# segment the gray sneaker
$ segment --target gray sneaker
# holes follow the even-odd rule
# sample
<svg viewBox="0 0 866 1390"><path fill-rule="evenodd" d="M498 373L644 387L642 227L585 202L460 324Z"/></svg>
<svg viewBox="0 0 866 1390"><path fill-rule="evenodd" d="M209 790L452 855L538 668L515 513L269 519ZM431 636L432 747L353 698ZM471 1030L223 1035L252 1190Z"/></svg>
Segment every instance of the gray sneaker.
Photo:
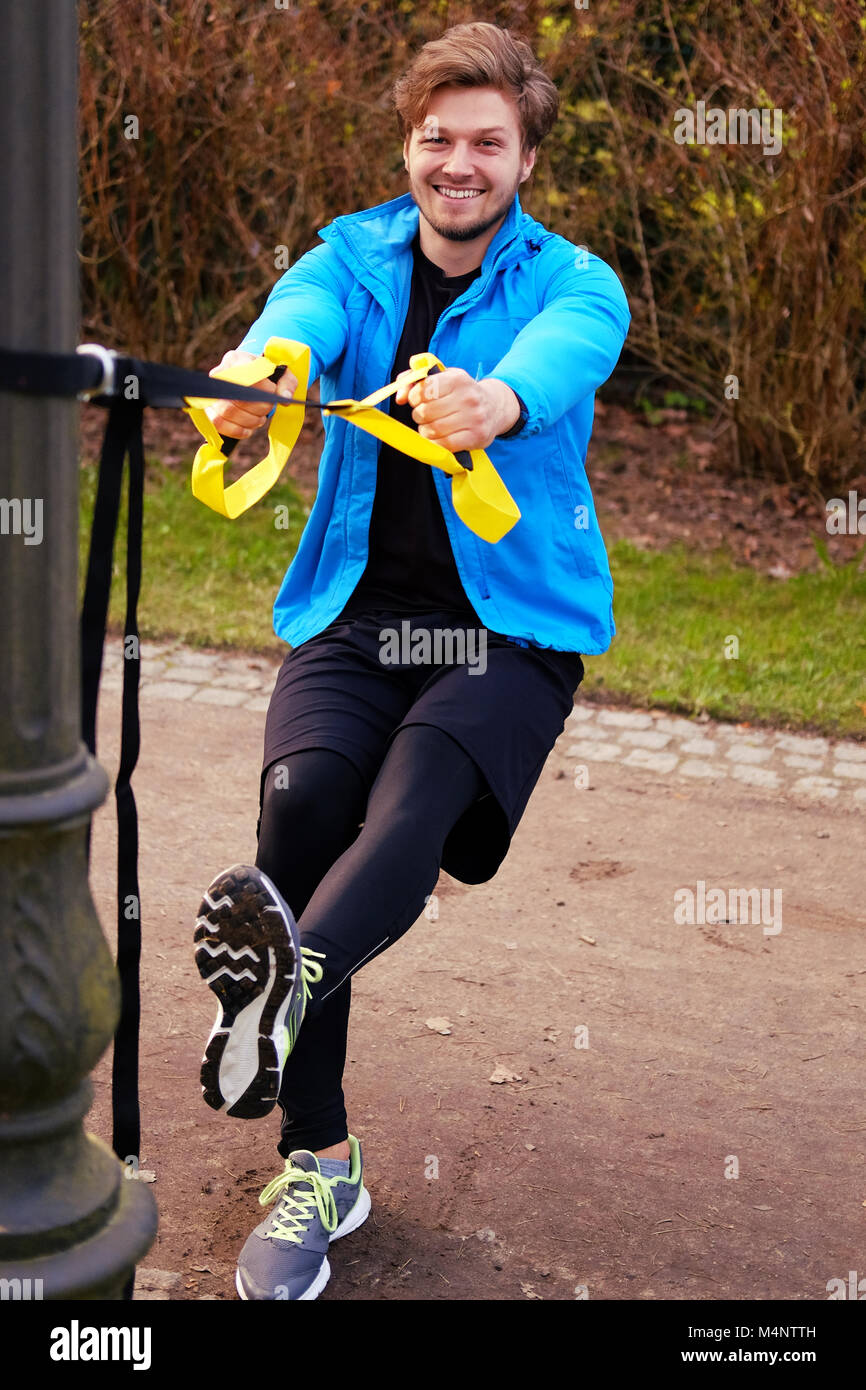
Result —
<svg viewBox="0 0 866 1390"><path fill-rule="evenodd" d="M265 1187L258 1199L263 1206L279 1198L273 1212L253 1230L239 1255L236 1279L237 1292L242 1300L315 1300L330 1278L330 1267L326 1256L330 1242L357 1229L367 1218L371 1206L370 1197L363 1185L363 1163L360 1143L349 1134L350 1168L349 1177L323 1175L316 1155L307 1150L295 1150L286 1161L285 1170Z"/></svg>

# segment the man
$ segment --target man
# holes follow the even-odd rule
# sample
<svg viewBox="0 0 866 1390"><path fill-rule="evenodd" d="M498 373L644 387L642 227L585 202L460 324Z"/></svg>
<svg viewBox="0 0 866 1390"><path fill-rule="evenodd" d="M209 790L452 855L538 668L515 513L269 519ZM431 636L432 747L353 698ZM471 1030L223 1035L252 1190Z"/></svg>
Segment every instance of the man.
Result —
<svg viewBox="0 0 866 1390"><path fill-rule="evenodd" d="M260 1195L271 1209L240 1252L236 1283L242 1299L313 1299L329 1279L328 1242L360 1226L370 1209L358 1141L348 1130L342 1087L352 974L397 940L420 916L442 868L469 884L494 876L584 675L580 653L603 653L613 637L612 582L584 468L595 390L613 371L629 326L629 310L620 282L610 267L523 214L517 194L557 113L557 92L526 45L490 23L459 25L424 47L394 89L410 192L385 204L336 219L275 286L259 319L222 365L256 356L271 335L307 342L323 399L360 398L408 369L410 355L429 350L443 360L445 372L399 389L391 413L451 450L485 449L521 510L519 522L495 545L479 539L455 514L446 474L383 445L338 417L327 417L316 501L274 607L275 631L292 645L276 680L266 722L256 866L237 866L217 876L205 895L197 925L197 963L221 1004L201 1068L205 1100L235 1116L260 1117L281 1102L284 1169ZM211 412L221 433L243 439L262 424L269 407L221 401ZM388 645L397 630L428 656L419 663ZM455 637L484 654L483 666L455 658ZM446 660L431 640L447 631L452 641ZM288 374L273 390L290 395L297 383Z"/></svg>

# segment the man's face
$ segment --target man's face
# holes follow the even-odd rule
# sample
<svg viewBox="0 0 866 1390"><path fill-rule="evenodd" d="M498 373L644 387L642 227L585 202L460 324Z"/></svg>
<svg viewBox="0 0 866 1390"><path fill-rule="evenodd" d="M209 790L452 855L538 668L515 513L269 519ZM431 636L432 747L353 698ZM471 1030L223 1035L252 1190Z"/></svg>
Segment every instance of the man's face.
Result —
<svg viewBox="0 0 866 1390"><path fill-rule="evenodd" d="M409 177L409 188L421 214L437 234L451 241L473 241L502 222L520 184L529 176L535 161L535 150L524 156L521 147L521 130L515 101L495 88L443 86L433 91L423 126L414 128L404 144L404 161Z"/></svg>

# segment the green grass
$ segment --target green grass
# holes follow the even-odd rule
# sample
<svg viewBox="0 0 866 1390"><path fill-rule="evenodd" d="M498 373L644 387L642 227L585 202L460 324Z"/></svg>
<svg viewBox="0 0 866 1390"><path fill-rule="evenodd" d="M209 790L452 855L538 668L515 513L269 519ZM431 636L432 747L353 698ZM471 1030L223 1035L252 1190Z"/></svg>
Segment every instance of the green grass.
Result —
<svg viewBox="0 0 866 1390"><path fill-rule="evenodd" d="M249 650L285 650L272 629L272 606L277 589L294 554L306 519L301 502L290 482L279 482L261 503L234 521L214 513L191 496L188 468L169 469L148 458L145 488L142 581L139 605L139 630L144 638L178 637L191 646L237 647ZM126 510L124 493L121 526L115 552L109 619L113 630L121 631L125 607L125 544ZM83 591L97 471L93 465L81 469L80 585ZM288 508L288 529L276 529L277 507Z"/></svg>
<svg viewBox="0 0 866 1390"><path fill-rule="evenodd" d="M584 691L685 712L848 734L866 735L866 574L856 572L856 560L841 568L825 562L820 571L779 582L732 563L725 553L697 554L680 545L664 551L643 551L624 541L609 548L615 587L616 637L607 655L587 658ZM139 617L143 637L178 637L188 644L282 651L271 625L272 601L297 545L306 517L292 483L281 483L259 505L233 523L209 511L190 496L188 469L168 469L149 459L146 486L143 578ZM81 574L83 583L96 473L92 465L81 469ZM110 615L113 630L121 630L124 601L123 571L116 558ZM288 508L288 529L275 529L275 507ZM739 640L739 657L726 659L725 643L732 636Z"/></svg>
<svg viewBox="0 0 866 1390"><path fill-rule="evenodd" d="M842 733L866 733L866 576L856 573L855 562L843 567L824 565L819 572L779 581L734 564L723 552L707 555L691 552L681 544L664 551L643 551L622 540L610 548L617 636L605 657L586 658L586 690L620 695L637 704L663 706L688 713L707 712L711 717L764 722ZM726 658L726 644L731 636L738 639L738 657Z"/></svg>

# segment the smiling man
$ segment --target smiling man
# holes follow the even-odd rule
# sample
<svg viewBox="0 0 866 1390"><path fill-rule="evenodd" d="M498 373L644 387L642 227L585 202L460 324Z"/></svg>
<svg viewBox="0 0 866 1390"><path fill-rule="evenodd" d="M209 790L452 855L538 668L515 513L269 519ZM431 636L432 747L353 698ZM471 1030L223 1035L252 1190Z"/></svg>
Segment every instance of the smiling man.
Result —
<svg viewBox="0 0 866 1390"><path fill-rule="evenodd" d="M584 674L581 654L605 652L613 635L612 582L584 468L596 390L615 367L630 321L620 281L605 263L524 214L517 194L557 113L557 92L526 44L488 23L459 25L425 46L394 89L410 191L385 204L336 218L274 287L259 319L219 366L258 355L271 335L308 343L323 399L360 398L406 371L413 353L434 352L446 370L419 383L401 382L390 413L453 452L486 448L522 515L495 545L479 539L454 512L448 476L329 416L315 503L274 605L274 631L291 646L278 675L266 719L256 862L219 873L206 892L196 924L197 966L220 1003L202 1065L204 1100L232 1115L255 1119L280 1104L283 1169L260 1195L270 1212L251 1233L239 1257L236 1285L242 1299L314 1299L329 1280L328 1243L362 1225L370 1209L360 1144L349 1131L342 1087L352 975L400 938L423 913L441 869L469 884L485 882L496 874ZM223 435L244 438L262 425L268 406L219 402L211 413ZM485 660L469 666L460 654L482 646ZM291 395L297 383L288 375L272 390ZM395 662L393 633L407 640Z"/></svg>

